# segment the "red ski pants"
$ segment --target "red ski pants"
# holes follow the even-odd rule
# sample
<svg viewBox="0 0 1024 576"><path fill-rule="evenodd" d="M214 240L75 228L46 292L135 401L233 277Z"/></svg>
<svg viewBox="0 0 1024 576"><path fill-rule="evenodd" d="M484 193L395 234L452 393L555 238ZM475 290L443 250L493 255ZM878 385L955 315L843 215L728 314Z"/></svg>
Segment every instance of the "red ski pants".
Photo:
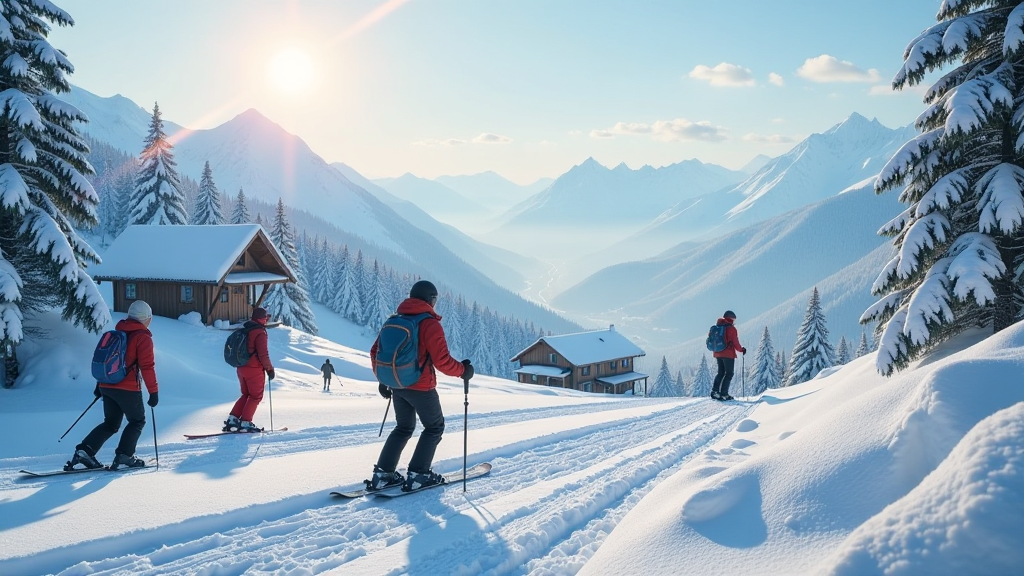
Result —
<svg viewBox="0 0 1024 576"><path fill-rule="evenodd" d="M230 413L243 421L251 421L264 395L265 381L265 375L262 367L254 367L244 366L236 369L240 385L241 395L235 404Z"/></svg>

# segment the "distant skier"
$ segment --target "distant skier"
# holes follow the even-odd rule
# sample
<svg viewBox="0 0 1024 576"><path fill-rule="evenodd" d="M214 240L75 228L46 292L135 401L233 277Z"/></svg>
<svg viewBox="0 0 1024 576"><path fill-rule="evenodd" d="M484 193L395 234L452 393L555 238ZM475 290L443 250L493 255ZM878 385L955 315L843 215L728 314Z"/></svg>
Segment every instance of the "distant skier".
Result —
<svg viewBox="0 0 1024 576"><path fill-rule="evenodd" d="M130 306L126 318L116 324L115 329L128 334L124 360L129 369L123 380L113 384L97 383L94 392L95 397L103 399L104 420L89 433L75 449L75 453L65 469L70 469L79 463L91 469L104 467L95 456L106 441L119 430L123 418L127 418L127 424L121 435L110 470L115 470L122 466L133 468L145 466L145 461L135 457L136 445L146 423L141 386L144 381L149 394L147 405L154 407L158 404L158 386L155 368L154 345L152 335L148 328L152 319L152 308L144 301L136 300Z"/></svg>
<svg viewBox="0 0 1024 576"><path fill-rule="evenodd" d="M745 355L748 350L739 343L738 333L734 325L736 314L728 309L717 322L716 326L725 326L724 335L725 349L712 354L717 359L718 371L714 380L711 398L717 400L728 401L734 399L729 393L729 386L734 373L735 360L738 352Z"/></svg>
<svg viewBox="0 0 1024 576"><path fill-rule="evenodd" d="M247 350L251 356L246 364L235 369L240 385L241 395L232 408L224 427L224 431L256 432L261 429L251 421L263 397L265 388L265 376L271 380L275 378L275 371L269 356L268 347L268 336L266 328L268 317L267 311L261 307L255 307L249 320L242 327L247 330Z"/></svg>
<svg viewBox="0 0 1024 576"><path fill-rule="evenodd" d="M325 360L325 363L321 367L321 371L323 376L324 384L323 391L329 391L331 382L332 375L335 371L333 366L329 358Z"/></svg>
<svg viewBox="0 0 1024 576"><path fill-rule="evenodd" d="M420 281L414 284L409 295L397 308L397 315L412 317L423 315L416 328L418 337L417 365L422 367L422 373L415 383L405 388L390 388L381 382L377 388L382 397L393 399L396 425L385 442L370 480L365 481L368 489L377 490L401 484L404 491L445 482L443 476L432 471L431 467L436 448L441 439L445 426L444 417L436 389L435 367L448 376L472 378L474 370L468 359L460 363L451 357L440 321L441 317L433 308L439 294L432 282ZM402 451L415 430L417 415L424 427L408 466L408 477L404 478L396 470ZM376 375L378 364L378 353L381 349L381 338L379 334L370 351L371 364Z"/></svg>

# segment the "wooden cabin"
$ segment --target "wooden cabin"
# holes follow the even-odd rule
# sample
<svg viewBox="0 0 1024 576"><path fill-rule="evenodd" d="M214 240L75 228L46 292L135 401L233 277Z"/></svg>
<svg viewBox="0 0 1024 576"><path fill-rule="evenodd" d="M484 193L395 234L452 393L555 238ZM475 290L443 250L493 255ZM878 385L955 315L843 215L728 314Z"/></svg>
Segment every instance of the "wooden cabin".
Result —
<svg viewBox="0 0 1024 576"><path fill-rule="evenodd" d="M166 226L132 225L116 238L104 255L102 263L89 269L96 282L110 281L113 285L114 312L126 312L133 301L139 299L146 301L156 315L173 318L192 312L199 312L204 324L211 325L218 320L234 324L250 319L253 307L260 305L271 285L297 281L296 276L259 224L238 224L209 226Z"/></svg>
<svg viewBox="0 0 1024 576"><path fill-rule="evenodd" d="M644 351L615 330L612 324L608 330L602 330L543 337L510 360L521 364L515 371L519 382L566 388L588 392L618 394L634 391L638 385L646 386L648 375L634 371L635 358L645 356Z"/></svg>

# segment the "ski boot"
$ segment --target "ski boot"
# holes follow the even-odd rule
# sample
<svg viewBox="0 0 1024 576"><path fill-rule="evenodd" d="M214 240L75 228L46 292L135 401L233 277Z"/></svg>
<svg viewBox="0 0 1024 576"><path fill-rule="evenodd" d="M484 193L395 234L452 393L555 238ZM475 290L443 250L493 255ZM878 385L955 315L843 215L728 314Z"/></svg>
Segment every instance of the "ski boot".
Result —
<svg viewBox="0 0 1024 576"><path fill-rule="evenodd" d="M222 429L223 432L238 432L241 422L235 415L230 415L224 422L224 426Z"/></svg>
<svg viewBox="0 0 1024 576"><path fill-rule="evenodd" d="M367 491L377 491L404 483L405 479L402 475L396 471L390 472L383 471L379 466L374 465L374 471L370 480L364 480Z"/></svg>
<svg viewBox="0 0 1024 576"><path fill-rule="evenodd" d="M74 465L81 464L87 469L94 469L103 468L103 464L99 462L96 458L85 449L77 449L71 460L67 462L63 469L66 471L70 471L74 470Z"/></svg>
<svg viewBox="0 0 1024 576"><path fill-rule="evenodd" d="M242 421L238 427L238 431L244 433L254 433L263 432L263 429L256 426L253 422L249 421Z"/></svg>
<svg viewBox="0 0 1024 576"><path fill-rule="evenodd" d="M112 471L116 470L122 466L129 468L139 468L147 466L144 460L137 458L133 455L117 454L109 468Z"/></svg>
<svg viewBox="0 0 1024 576"><path fill-rule="evenodd" d="M443 484L447 482L444 477L431 471L423 472L414 472L410 471L407 478L403 484L402 491L407 492L439 484Z"/></svg>

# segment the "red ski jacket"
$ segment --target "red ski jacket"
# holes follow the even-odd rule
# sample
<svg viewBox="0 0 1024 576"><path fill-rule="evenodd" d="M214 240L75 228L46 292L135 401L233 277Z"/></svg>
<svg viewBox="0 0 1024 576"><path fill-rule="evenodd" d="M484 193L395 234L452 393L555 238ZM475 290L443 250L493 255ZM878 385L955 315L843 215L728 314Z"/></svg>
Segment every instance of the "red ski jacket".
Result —
<svg viewBox="0 0 1024 576"><path fill-rule="evenodd" d="M263 372L268 372L274 369L269 356L268 345L268 336L265 326L267 319L250 320L245 323L245 327L255 326L247 334L247 349L251 355L246 364L236 369L238 374L258 375Z"/></svg>
<svg viewBox="0 0 1024 576"><path fill-rule="evenodd" d="M398 306L397 313L405 315L415 315L428 312L432 317L426 318L419 323L418 362L425 367L418 381L407 388L411 390L427 391L435 389L437 385L435 367L447 376L461 377L465 369L463 364L451 357L443 329L440 323L441 316L436 313L430 304L420 299L408 298ZM370 349L371 366L374 366L379 344L379 336Z"/></svg>
<svg viewBox="0 0 1024 576"><path fill-rule="evenodd" d="M737 352L742 352L743 348L738 339L738 330L733 326L734 318L718 318L716 325L726 325L724 337L725 349L721 351L712 353L714 358L730 358L735 359L737 356Z"/></svg>
<svg viewBox="0 0 1024 576"><path fill-rule="evenodd" d="M126 348L125 362L129 368L127 375L122 381L115 384L99 383L99 387L141 392L141 382L145 382L147 389L150 394L158 392L158 384L155 369L154 345L151 332L140 322L131 318L125 318L116 324L115 329L126 332L128 337Z"/></svg>

